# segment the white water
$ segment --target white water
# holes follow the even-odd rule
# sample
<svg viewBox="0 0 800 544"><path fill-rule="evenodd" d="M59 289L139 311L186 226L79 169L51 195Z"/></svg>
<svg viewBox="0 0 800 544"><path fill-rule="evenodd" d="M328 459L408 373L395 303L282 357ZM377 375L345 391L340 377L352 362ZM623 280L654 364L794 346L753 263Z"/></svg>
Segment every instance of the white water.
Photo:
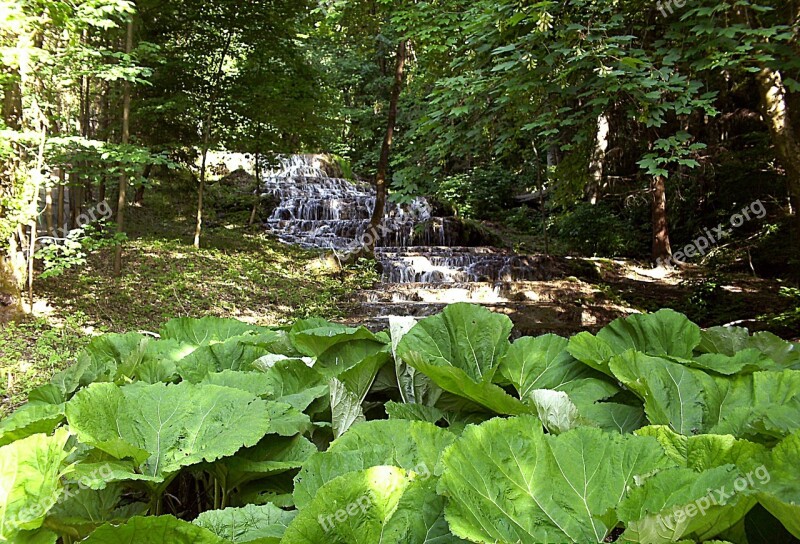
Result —
<svg viewBox="0 0 800 544"><path fill-rule="evenodd" d="M382 227L383 236L377 244L376 255L383 265L383 283L418 283L447 284L469 282L509 282L536 279L536 265L527 258L489 247L460 247L464 242L460 223L453 218L433 217L431 205L422 197L406 205L388 204ZM266 173L262 192L280 202L266 223L268 230L284 242L310 248L344 250L356 248L368 224L375 202L375 192L371 185L328 176L320 158L310 155L297 155L282 159L280 166Z"/></svg>

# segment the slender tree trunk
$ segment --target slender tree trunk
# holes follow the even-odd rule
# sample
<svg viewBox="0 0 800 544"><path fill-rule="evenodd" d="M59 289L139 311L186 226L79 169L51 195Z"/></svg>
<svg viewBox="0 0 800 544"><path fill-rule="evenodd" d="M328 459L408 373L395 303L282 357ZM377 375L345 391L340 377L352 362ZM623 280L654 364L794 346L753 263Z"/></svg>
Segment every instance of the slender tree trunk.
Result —
<svg viewBox="0 0 800 544"><path fill-rule="evenodd" d="M143 206L144 202L145 186L144 182L137 186L136 191L134 197L134 205L139 207ZM152 172L153 166L152 164L147 164L143 173L144 180L149 180Z"/></svg>
<svg viewBox="0 0 800 544"><path fill-rule="evenodd" d="M255 222L257 212L261 202L260 191L260 152L255 152L255 182L254 201L253 206L248 224L248 226L252 226Z"/></svg>
<svg viewBox="0 0 800 544"><path fill-rule="evenodd" d="M207 171L207 156L209 151L214 107L216 99L217 90L224 67L225 60L229 51L232 39L232 31L227 34L225 45L221 54L218 67L214 78L211 102L208 107L205 120L203 124L202 153L200 180L198 192L198 204L197 209L195 234L193 243L194 247L199 249L202 230L203 215L204 207L204 194Z"/></svg>
<svg viewBox="0 0 800 544"><path fill-rule="evenodd" d="M759 87L764 115L779 159L786 173L791 201L795 216L796 226L796 235L800 236L800 144L797 139L793 127L789 109L787 103L787 93L783 83L782 75L779 71L764 67L756 77Z"/></svg>
<svg viewBox="0 0 800 544"><path fill-rule="evenodd" d="M65 232L65 189L66 177L63 168L59 168L59 183L57 195L57 222L58 226L57 229L58 236L64 236Z"/></svg>
<svg viewBox="0 0 800 544"><path fill-rule="evenodd" d="M597 120L597 127L595 141L595 146L591 158L589 168L590 179L589 192L589 198L592 205L597 204L600 198L601 191L603 188L603 178L604 176L606 152L608 148L609 124L608 118L605 114L601 114Z"/></svg>
<svg viewBox="0 0 800 544"><path fill-rule="evenodd" d="M653 232L652 257L654 261L664 263L670 260L672 253L669 234L667 210L666 189L666 181L664 176L654 176L651 182L652 204L652 220Z"/></svg>
<svg viewBox="0 0 800 544"><path fill-rule="evenodd" d="M49 236L54 236L55 234L53 218L53 188L48 185L45 190L45 207L44 212L47 232Z"/></svg>
<svg viewBox="0 0 800 544"><path fill-rule="evenodd" d="M407 42L403 39L399 44L397 49L394 81L390 98L387 127L380 154L375 182L376 190L376 199L365 242L364 251L368 256L374 256L374 250L380 236L379 230L385 214L385 210L387 190L386 186L388 173L390 154L397 117L399 100L402 88L407 48Z"/></svg>
<svg viewBox="0 0 800 544"><path fill-rule="evenodd" d="M124 84L123 97L123 113L121 143L126 145L129 141L130 131L130 117L131 97L130 82L126 80ZM121 173L119 181L119 189L117 213L117 233L124 233L124 214L127 203L127 193L128 179L125 173ZM133 48L133 20L132 18L127 22L126 44L125 49L128 56ZM114 267L114 274L118 276L121 272L122 258L122 247L119 243L115 248Z"/></svg>

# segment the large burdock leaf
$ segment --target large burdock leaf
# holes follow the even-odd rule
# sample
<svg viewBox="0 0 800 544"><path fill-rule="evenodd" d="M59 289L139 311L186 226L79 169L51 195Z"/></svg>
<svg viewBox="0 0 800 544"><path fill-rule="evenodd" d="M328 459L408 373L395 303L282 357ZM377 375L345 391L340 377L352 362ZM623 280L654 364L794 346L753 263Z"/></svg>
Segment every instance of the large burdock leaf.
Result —
<svg viewBox="0 0 800 544"><path fill-rule="evenodd" d="M133 457L140 465L141 472L146 475L164 477L186 466L205 461L209 462L233 454L243 447L254 446L267 432L274 432L272 417L285 418L289 407L261 400L244 391L212 385L198 385L185 382L177 385L146 385L136 384L120 388L112 384L95 384L79 392L67 405L67 418L70 426L82 442L104 451L118 458Z"/></svg>
<svg viewBox="0 0 800 544"><path fill-rule="evenodd" d="M260 506L250 505L240 508L229 508L222 510L208 511L201 514L192 522L196 525L206 529L232 543L273 544L279 543L287 527L297 514L295 511L285 511L271 504Z"/></svg>
<svg viewBox="0 0 800 544"><path fill-rule="evenodd" d="M57 502L63 490L61 478L66 472L65 461L70 452L65 448L69 435L66 429L60 429L52 436L41 434L33 435L0 448L0 541L19 542L18 536L21 531L38 529L42 524L46 514Z"/></svg>
<svg viewBox="0 0 800 544"><path fill-rule="evenodd" d="M375 466L362 471L349 473L331 480L321 488L312 502L298 514L286 531L282 544L401 544L451 543L460 541L449 535L442 518L444 499L436 494L434 480L414 472L391 466Z"/></svg>
<svg viewBox="0 0 800 544"><path fill-rule="evenodd" d="M331 444L327 451L314 454L306 462L295 480L294 496L296 504L301 509L308 505L322 486L328 481L340 475L378 465L392 465L423 474L432 474L444 449L455 441L455 435L430 423L404 420L377 420L359 424Z"/></svg>
<svg viewBox="0 0 800 544"><path fill-rule="evenodd" d="M508 338L513 324L508 317L471 304L460 303L449 306L440 314L422 320L404 335L397 348L397 355L406 363L427 375L437 385L444 390L467 399L493 411L505 414L518 414L530 411L517 399L512 397L492 382L502 357L510 346Z"/></svg>
<svg viewBox="0 0 800 544"><path fill-rule="evenodd" d="M652 314L638 314L616 320L599 331L596 337L586 332L576 335L570 339L568 350L575 358L596 369L608 373L607 365L612 357L633 349L646 355L690 359L695 348L700 344L701 334L700 328L683 315L672 310L664 309Z"/></svg>
<svg viewBox="0 0 800 544"><path fill-rule="evenodd" d="M195 346L203 346L223 342L231 338L247 334L256 334L273 332L268 329L229 318L207 317L201 319L189 318L176 318L166 323L160 330L160 336L164 339L173 339L183 343Z"/></svg>
<svg viewBox="0 0 800 544"><path fill-rule="evenodd" d="M28 403L0 421L0 447L25 437L41 433L50 434L64 419L64 404L50 404L38 403Z"/></svg>
<svg viewBox="0 0 800 544"><path fill-rule="evenodd" d="M535 337L523 337L514 342L502 359L500 365L500 374L514 385L521 399L526 399L535 390L552 390L565 392L574 403L579 406L591 405L595 401L613 396L619 389L614 384L610 383L605 375L576 360L567 350L568 340L552 334Z"/></svg>
<svg viewBox="0 0 800 544"><path fill-rule="evenodd" d="M119 544L123 543L150 544L230 544L229 541L216 535L212 532L206 529L178 519L172 516L161 516L157 517L133 517L123 525L116 526L109 524L101 526L82 542L89 544Z"/></svg>
<svg viewBox="0 0 800 544"><path fill-rule="evenodd" d="M651 436L657 439L670 459L680 465L648 479L639 487L634 488L618 508L619 517L628 525L624 538L639 542L664 543L690 537L704 541L741 522L756 502L754 496L760 484L756 475L760 473L759 467L767 453L763 446L727 435L704 434L695 436L683 436L664 426L651 426L636 431L639 436Z"/></svg>
<svg viewBox="0 0 800 544"><path fill-rule="evenodd" d="M48 513L46 525L62 534L76 540L84 538L100 526L106 523L123 523L132 517L145 514L149 505L142 502L136 502L120 505L125 489L121 484L113 484L99 491L75 485L70 486L66 489L62 500Z"/></svg>
<svg viewBox="0 0 800 544"><path fill-rule="evenodd" d="M508 338L513 325L507 316L491 312L483 307L464 303L449 305L442 313L422 320L404 335L397 348L397 352L403 360L411 353L431 366L460 368L473 382L491 381L502 357L510 346Z"/></svg>
<svg viewBox="0 0 800 544"><path fill-rule="evenodd" d="M761 485L758 500L771 514L781 521L788 531L792 533L795 537L800 538L800 478L798 478L798 467L800 467L800 430L788 437L778 444L771 452L770 459L765 467L761 467L761 471L756 473Z"/></svg>
<svg viewBox="0 0 800 544"><path fill-rule="evenodd" d="M616 378L634 392L644 401L645 410L651 423L661 425L668 425L681 434L695 434L703 429L706 408L704 388L713 388L713 380L702 371L691 369L685 366L660 357L652 357L637 351L630 350L611 359L609 367Z"/></svg>
<svg viewBox="0 0 800 544"><path fill-rule="evenodd" d="M412 317L400 317L394 316L389 318L389 328L391 340L392 351L395 361L395 371L398 387L402 398L405 403L422 404L432 406L442 394L441 389L432 383L430 379L425 374L406 364L398 354L397 349L401 340L416 324L417 320Z"/></svg>
<svg viewBox="0 0 800 544"><path fill-rule="evenodd" d="M284 332L268 330L258 335L248 334L233 337L225 340L202 345L178 362L177 367L182 378L194 383L198 383L206 378L209 374L226 370L244 371L253 369L253 363L263 356L273 353L274 346L282 344Z"/></svg>
<svg viewBox="0 0 800 544"><path fill-rule="evenodd" d="M602 543L618 521L613 511L636 478L672 464L654 438L608 433L599 429L584 427L556 436L544 434L537 418L530 416L521 416L516 418L492 420L481 425L467 428L460 438L446 451L442 459L443 471L438 490L447 497L446 517L454 534L476 543L517 542L524 544L548 542Z"/></svg>
<svg viewBox="0 0 800 544"><path fill-rule="evenodd" d="M747 481L734 465L725 465L698 472L683 468L670 468L649 478L640 486L633 488L617 508L618 515L627 528L622 541L664 544L690 538L704 542L740 522L756 502L752 495L756 492L747 486ZM739 482L745 482L739 491Z"/></svg>

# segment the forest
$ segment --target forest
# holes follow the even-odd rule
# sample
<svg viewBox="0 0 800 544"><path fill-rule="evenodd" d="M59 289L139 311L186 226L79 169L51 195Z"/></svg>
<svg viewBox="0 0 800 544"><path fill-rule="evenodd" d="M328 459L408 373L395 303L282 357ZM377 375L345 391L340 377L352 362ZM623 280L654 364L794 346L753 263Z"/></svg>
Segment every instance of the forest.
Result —
<svg viewBox="0 0 800 544"><path fill-rule="evenodd" d="M0 543L372 544L719 543L800 543L800 0L170 0L0 0Z"/></svg>

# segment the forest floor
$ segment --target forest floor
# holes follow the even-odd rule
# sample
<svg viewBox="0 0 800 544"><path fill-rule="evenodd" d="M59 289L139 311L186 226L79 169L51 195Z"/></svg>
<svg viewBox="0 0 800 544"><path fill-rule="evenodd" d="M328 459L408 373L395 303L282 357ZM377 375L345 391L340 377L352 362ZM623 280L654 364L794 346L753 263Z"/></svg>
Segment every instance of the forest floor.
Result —
<svg viewBox="0 0 800 544"><path fill-rule="evenodd" d="M201 250L190 246L194 228L194 201L155 190L148 192L144 207L130 207L126 228L129 238L123 253L123 274L116 278L111 271L112 253L106 250L90 256L87 264L58 276L36 282L35 314L23 322L3 325L0 331L0 417L25 400L28 392L74 361L76 353L94 336L107 332L158 331L161 324L174 317L216 315L267 325L282 324L313 315L335 320L357 315L356 292L373 287L378 279L372 267L364 266L342 270L327 266L319 254L283 245L257 228L243 228L248 213L214 214L212 201ZM638 311L672 307L704 326L762 318L742 325L757 329L771 329L790 338L779 322L767 315L788 311L792 301L781 295L781 283L740 275L715 275L696 267L667 278L655 277L632 261L604 259L584 259L597 272L575 279L572 293L569 281L561 283L563 301L581 298L588 291L601 294L611 311Z"/></svg>

